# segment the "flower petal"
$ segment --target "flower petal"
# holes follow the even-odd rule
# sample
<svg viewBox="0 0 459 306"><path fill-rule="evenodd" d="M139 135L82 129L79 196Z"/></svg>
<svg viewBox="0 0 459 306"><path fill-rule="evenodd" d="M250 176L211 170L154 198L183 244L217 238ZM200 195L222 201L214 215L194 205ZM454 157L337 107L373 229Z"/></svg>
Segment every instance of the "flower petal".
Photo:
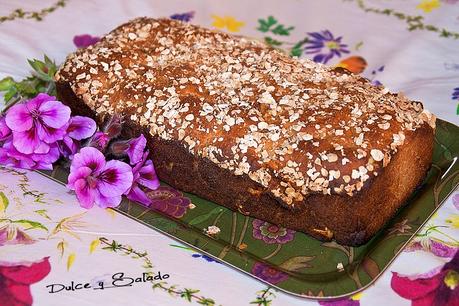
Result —
<svg viewBox="0 0 459 306"><path fill-rule="evenodd" d="M93 170L88 167L81 167L73 171L71 171L68 177L68 181L67 188L69 188L71 190L75 190L75 186L74 185L77 180L82 179L86 179L90 174L91 176L92 171Z"/></svg>
<svg viewBox="0 0 459 306"><path fill-rule="evenodd" d="M100 151L95 148L91 147L83 147L79 153L75 154L71 164L71 172L81 167L87 167L96 173L100 171L104 168L105 164L105 157Z"/></svg>
<svg viewBox="0 0 459 306"><path fill-rule="evenodd" d="M89 208L93 207L97 191L95 189L91 189L87 183L88 182L84 179L77 179L74 183L75 192L80 203L81 207L89 209Z"/></svg>
<svg viewBox="0 0 459 306"><path fill-rule="evenodd" d="M132 187L126 195L129 200L138 202L147 206L150 206L152 202L151 200L141 188L136 184Z"/></svg>
<svg viewBox="0 0 459 306"><path fill-rule="evenodd" d="M30 285L30 284L35 283L43 279L49 273L51 268L47 256L40 261L29 265L6 266L0 267L0 275L10 280L18 283Z"/></svg>
<svg viewBox="0 0 459 306"><path fill-rule="evenodd" d="M400 276L398 273L394 272L393 273L391 281L391 286L394 291L402 297L411 300L426 297L431 293L435 291L441 283L440 274L435 275L430 278L425 278L411 279L408 277Z"/></svg>
<svg viewBox="0 0 459 306"><path fill-rule="evenodd" d="M35 128L22 132L18 132L14 131L13 134L13 144L16 150L17 150L22 153L26 154L30 154L34 152L40 145L41 143L37 132Z"/></svg>
<svg viewBox="0 0 459 306"><path fill-rule="evenodd" d="M127 164L123 162L115 160L111 160L106 163L104 168L98 177L99 181L98 188L100 193L105 197L116 196L120 195L124 193L131 187L133 179L132 168Z"/></svg>
<svg viewBox="0 0 459 306"><path fill-rule="evenodd" d="M70 124L68 128L67 129L68 136L74 139L78 140L85 139L90 137L95 133L96 129L96 124L94 120L88 117L79 116L75 116L70 119Z"/></svg>
<svg viewBox="0 0 459 306"><path fill-rule="evenodd" d="M7 126L6 122L5 117L0 117L0 141L4 141L9 137L10 137L12 132L8 126Z"/></svg>
<svg viewBox="0 0 459 306"><path fill-rule="evenodd" d="M43 141L49 144L50 144L63 139L66 133L66 129L64 128L53 128L48 126L44 124L37 124L36 126L39 138Z"/></svg>
<svg viewBox="0 0 459 306"><path fill-rule="evenodd" d="M17 104L11 107L7 112L5 119L7 126L13 131L19 132L23 132L28 130L32 128L33 124L33 119L26 105L21 103L22 104Z"/></svg>
<svg viewBox="0 0 459 306"><path fill-rule="evenodd" d="M39 115L43 123L52 128L59 129L69 122L71 112L70 108L59 101L48 101L44 103L39 107Z"/></svg>
<svg viewBox="0 0 459 306"><path fill-rule="evenodd" d="M139 177L136 182L143 186L153 190L158 188L160 186L160 182L156 174L153 163L151 160L147 160L144 165L139 171Z"/></svg>
<svg viewBox="0 0 459 306"><path fill-rule="evenodd" d="M44 154L36 154L36 153L31 155L32 160L36 161L37 162L41 162L47 164L51 164L58 160L60 156L60 153L58 148L57 145L52 145L51 147L50 145L48 152Z"/></svg>
<svg viewBox="0 0 459 306"><path fill-rule="evenodd" d="M127 153L128 156L130 160L130 165L134 165L141 161L146 145L146 139L142 133L140 136L136 138L131 140L129 143L129 147L126 153Z"/></svg>
<svg viewBox="0 0 459 306"><path fill-rule="evenodd" d="M95 200L97 205L102 208L115 207L119 206L119 205L121 202L121 195L109 197L107 197L99 193L96 194L96 198Z"/></svg>

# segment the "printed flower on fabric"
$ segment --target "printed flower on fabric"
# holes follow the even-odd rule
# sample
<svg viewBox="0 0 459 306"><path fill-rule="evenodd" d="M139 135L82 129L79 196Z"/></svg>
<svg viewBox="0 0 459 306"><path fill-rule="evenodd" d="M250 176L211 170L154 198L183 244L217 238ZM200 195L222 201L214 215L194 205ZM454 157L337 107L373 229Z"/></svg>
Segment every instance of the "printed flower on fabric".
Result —
<svg viewBox="0 0 459 306"><path fill-rule="evenodd" d="M211 15L214 20L212 24L212 26L213 26L219 29L226 29L231 32L239 32L241 27L242 27L246 24L244 22L236 20L234 17L229 16L225 16L221 17L216 15Z"/></svg>
<svg viewBox="0 0 459 306"><path fill-rule="evenodd" d="M170 16L171 19L178 20L182 21L187 22L191 21L194 17L195 13L194 11L190 11L190 12L174 14Z"/></svg>
<svg viewBox="0 0 459 306"><path fill-rule="evenodd" d="M3 224L0 225L0 246L4 245L23 244L31 244L35 242L35 240L29 236L26 232L17 227L16 225L10 222Z"/></svg>
<svg viewBox="0 0 459 306"><path fill-rule="evenodd" d="M30 264L19 264L21 265L0 262L0 305L17 306L25 306L32 305L33 301L30 289L30 285L38 282L45 278L49 273L51 269L48 258L45 258L40 261Z"/></svg>
<svg viewBox="0 0 459 306"><path fill-rule="evenodd" d="M262 240L269 244L284 244L290 241L294 238L295 231L282 227L263 221L256 219L254 219L252 223L253 227L253 237L257 239Z"/></svg>
<svg viewBox="0 0 459 306"><path fill-rule="evenodd" d="M438 0L422 0L416 7L417 9L421 9L422 10L426 13L430 13L431 11L440 7L440 1Z"/></svg>
<svg viewBox="0 0 459 306"><path fill-rule="evenodd" d="M319 301L319 305L326 306L360 306L360 300L359 302L360 295L358 294L353 296L352 296L349 298L345 298L336 300L328 301Z"/></svg>
<svg viewBox="0 0 459 306"><path fill-rule="evenodd" d="M394 291L402 297L412 301L412 306L418 306L429 305L436 306L459 305L459 253L456 253L452 260L441 267L441 266L423 274L406 276L400 275L399 273L393 272L391 282L391 286Z"/></svg>
<svg viewBox="0 0 459 306"><path fill-rule="evenodd" d="M103 208L110 207L115 207L119 205L121 201L121 195L127 191L131 187L133 179L133 175L131 167L126 163L116 160L111 160L106 162L104 155L98 150L92 147L86 147L81 149L79 153L75 154L71 164L70 173L67 186L70 190L74 190L76 194L81 206L85 208L91 208L95 204Z"/></svg>
<svg viewBox="0 0 459 306"><path fill-rule="evenodd" d="M305 53L308 54L314 55L313 61L326 64L331 59L336 56L337 57L341 57L343 53L349 53L348 46L342 43L342 36L335 38L329 30L325 30L320 32L312 32L308 33L310 39L308 41L305 45Z"/></svg>
<svg viewBox="0 0 459 306"><path fill-rule="evenodd" d="M100 40L100 38L96 36L92 36L88 34L81 34L83 35L78 35L74 36L73 41L74 45L78 48L85 48L96 43Z"/></svg>
<svg viewBox="0 0 459 306"><path fill-rule="evenodd" d="M271 266L258 262L256 263L255 263L252 269L252 274L272 284L276 284L279 283L288 279L288 274L278 270Z"/></svg>
<svg viewBox="0 0 459 306"><path fill-rule="evenodd" d="M350 56L340 61L336 66L339 67L346 69L354 73L358 74L363 72L367 66L367 62L366 61L363 57L359 56Z"/></svg>
<svg viewBox="0 0 459 306"><path fill-rule="evenodd" d="M452 200L453 204L458 211L459 209L459 193L455 193L457 194L453 195Z"/></svg>
<svg viewBox="0 0 459 306"><path fill-rule="evenodd" d="M459 87L455 87L457 88L454 88L451 98L454 100L458 100L459 102ZM457 106L456 114L459 115L459 103Z"/></svg>
<svg viewBox="0 0 459 306"><path fill-rule="evenodd" d="M168 215L176 218L180 218L185 215L188 209L191 202L188 198L184 197L182 193L170 187L166 186L161 186L155 190L147 191L147 196L151 199L151 203L150 207L154 209L158 210Z"/></svg>
<svg viewBox="0 0 459 306"><path fill-rule="evenodd" d="M436 256L446 258L450 258L454 256L459 249L457 245L432 237L425 236L423 237L417 237L408 244L404 251L407 252L411 252L421 250L432 253Z"/></svg>

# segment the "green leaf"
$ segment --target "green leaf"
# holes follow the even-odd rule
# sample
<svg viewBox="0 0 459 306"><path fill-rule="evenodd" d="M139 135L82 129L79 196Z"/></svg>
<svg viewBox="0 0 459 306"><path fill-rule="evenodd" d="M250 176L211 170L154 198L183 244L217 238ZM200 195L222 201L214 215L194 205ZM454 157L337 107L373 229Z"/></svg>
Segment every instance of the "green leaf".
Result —
<svg viewBox="0 0 459 306"><path fill-rule="evenodd" d="M288 259L279 266L281 268L288 271L296 271L300 270L304 268L309 268L313 266L309 263L309 262L315 258L315 256L296 256L298 257L293 257Z"/></svg>
<svg viewBox="0 0 459 306"><path fill-rule="evenodd" d="M211 306L215 305L215 301L213 299L207 298L201 298L201 299L197 301L197 303L202 305Z"/></svg>
<svg viewBox="0 0 459 306"><path fill-rule="evenodd" d="M264 39L266 44L270 46L278 46L282 45L282 42L279 41L271 38L272 37L265 37Z"/></svg>
<svg viewBox="0 0 459 306"><path fill-rule="evenodd" d="M210 217L223 211L223 208L216 207L206 214L198 216L193 219L189 222L189 225L196 225L201 223L205 221L210 218Z"/></svg>
<svg viewBox="0 0 459 306"><path fill-rule="evenodd" d="M17 92L17 88L14 86L12 87L5 93L4 98L5 101L8 102L14 98L16 96Z"/></svg>
<svg viewBox="0 0 459 306"><path fill-rule="evenodd" d="M285 28L285 26L281 24L280 24L276 26L271 32L278 35L286 36L290 35L290 30L291 32L294 28L295 27L291 26L287 28Z"/></svg>
<svg viewBox="0 0 459 306"><path fill-rule="evenodd" d="M48 216L47 211L46 209L40 209L38 210L34 210L34 213L38 214L43 217L49 220L50 220L52 219Z"/></svg>
<svg viewBox="0 0 459 306"><path fill-rule="evenodd" d="M0 210L1 212L5 212L9 204L9 201L5 194L2 192L0 192Z"/></svg>
<svg viewBox="0 0 459 306"><path fill-rule="evenodd" d="M46 67L45 63L42 62L36 59L31 60L29 59L27 60L31 67L37 72L43 72L45 67Z"/></svg>
<svg viewBox="0 0 459 306"><path fill-rule="evenodd" d="M48 229L42 224L38 222L29 220L21 219L22 220L17 220L13 221L13 223L18 224L24 227L25 230L34 229L42 229L46 231L48 231Z"/></svg>
<svg viewBox="0 0 459 306"><path fill-rule="evenodd" d="M258 20L259 24L259 26L257 29L262 32L267 32L270 30L271 26L275 25L277 22L277 21L273 16L269 16L266 20L262 19L260 19Z"/></svg>
<svg viewBox="0 0 459 306"><path fill-rule="evenodd" d="M15 85L15 82L13 78L11 77L6 77L1 80L0 81L0 91L6 91L10 89L11 87Z"/></svg>
<svg viewBox="0 0 459 306"><path fill-rule="evenodd" d="M291 49L290 54L293 57L299 57L301 56L303 51L301 47L295 47Z"/></svg>

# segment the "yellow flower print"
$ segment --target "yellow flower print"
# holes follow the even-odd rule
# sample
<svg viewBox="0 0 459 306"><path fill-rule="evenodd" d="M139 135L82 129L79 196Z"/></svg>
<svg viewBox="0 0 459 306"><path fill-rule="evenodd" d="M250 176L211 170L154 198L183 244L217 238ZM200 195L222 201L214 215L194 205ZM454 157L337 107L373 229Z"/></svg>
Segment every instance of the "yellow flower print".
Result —
<svg viewBox="0 0 459 306"><path fill-rule="evenodd" d="M440 0L422 0L421 3L415 8L421 9L426 13L430 13L432 10L440 7Z"/></svg>
<svg viewBox="0 0 459 306"><path fill-rule="evenodd" d="M459 228L459 215L455 214L453 215L452 215L444 221L446 221L446 223L451 224L453 228Z"/></svg>
<svg viewBox="0 0 459 306"><path fill-rule="evenodd" d="M361 298L363 294L364 293L360 292L358 293L357 293L351 296L350 299L355 301L359 301Z"/></svg>
<svg viewBox="0 0 459 306"><path fill-rule="evenodd" d="M221 17L216 15L211 15L214 20L213 24L211 25L215 27L221 29L227 28L228 31L233 32L239 32L241 27L242 27L246 24L244 22L236 20L234 17L229 16L225 16Z"/></svg>

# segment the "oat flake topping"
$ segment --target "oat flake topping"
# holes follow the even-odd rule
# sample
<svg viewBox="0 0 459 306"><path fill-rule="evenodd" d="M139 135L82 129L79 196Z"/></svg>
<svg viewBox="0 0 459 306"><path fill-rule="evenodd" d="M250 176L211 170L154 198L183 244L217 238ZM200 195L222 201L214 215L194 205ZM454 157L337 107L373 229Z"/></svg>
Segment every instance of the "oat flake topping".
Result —
<svg viewBox="0 0 459 306"><path fill-rule="evenodd" d="M149 128L151 134L166 139L178 140L193 154L207 159L236 175L247 175L284 203L291 206L313 193L352 195L363 188L366 181L378 175L390 161L398 146L403 145L407 135L425 123L434 125L435 119L418 103L410 101L401 94L392 94L382 87L375 87L360 76L350 74L303 59L294 59L257 41L213 31L174 20L139 18L117 28L96 44L71 54L55 77L58 82L69 82L74 92L99 115L118 113L126 114L131 120Z"/></svg>

